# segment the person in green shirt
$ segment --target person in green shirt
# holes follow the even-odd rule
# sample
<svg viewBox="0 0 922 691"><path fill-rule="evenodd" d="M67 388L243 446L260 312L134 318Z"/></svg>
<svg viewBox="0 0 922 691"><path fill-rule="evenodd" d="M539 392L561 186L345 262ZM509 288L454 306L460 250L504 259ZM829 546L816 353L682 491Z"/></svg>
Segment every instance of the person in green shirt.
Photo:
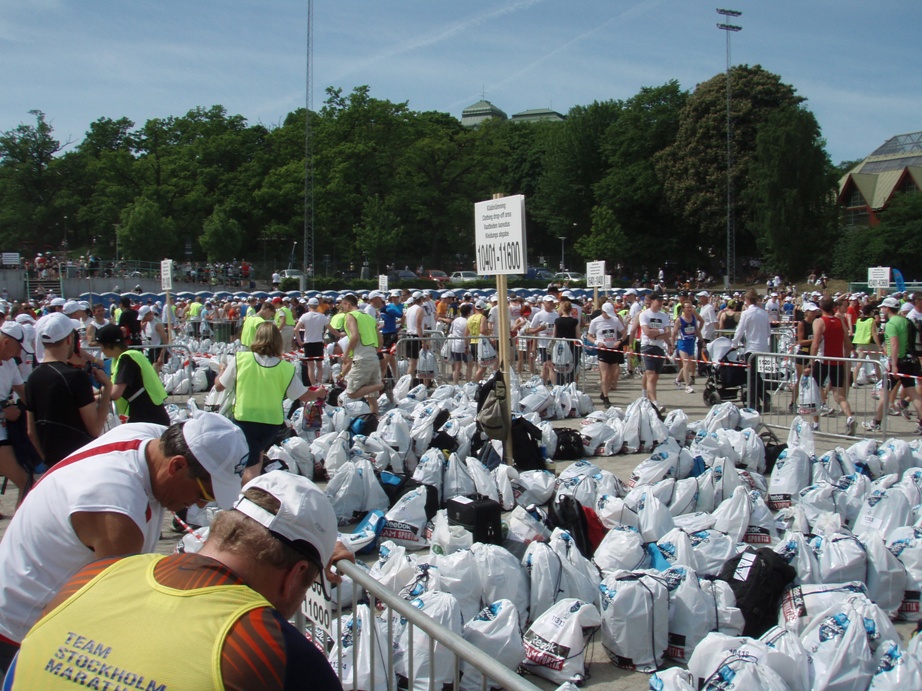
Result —
<svg viewBox="0 0 922 691"><path fill-rule="evenodd" d="M127 417L127 422L135 423L144 422L169 426L170 419L164 405L167 396L164 386L149 359L139 350L129 350L126 338L120 326L108 324L97 329L96 340L99 344L105 357L112 360L112 378L113 384L111 400L115 402L119 415Z"/></svg>
<svg viewBox="0 0 922 691"><path fill-rule="evenodd" d="M886 321L884 330L885 342L884 353L889 359L889 385L892 392L902 385L903 394L909 398L917 412L918 424L914 433L922 436L922 398L915 384L920 374L919 360L910 350L909 321L899 313L900 303L896 298L888 297L881 302L881 312ZM889 397L880 395L874 419L864 422L863 427L869 431L879 431L881 422Z"/></svg>
<svg viewBox="0 0 922 691"><path fill-rule="evenodd" d="M243 323L240 340L242 345L250 347L253 342L258 326L265 321L274 321L276 311L275 307L271 302L267 300L261 306L257 312L246 317Z"/></svg>

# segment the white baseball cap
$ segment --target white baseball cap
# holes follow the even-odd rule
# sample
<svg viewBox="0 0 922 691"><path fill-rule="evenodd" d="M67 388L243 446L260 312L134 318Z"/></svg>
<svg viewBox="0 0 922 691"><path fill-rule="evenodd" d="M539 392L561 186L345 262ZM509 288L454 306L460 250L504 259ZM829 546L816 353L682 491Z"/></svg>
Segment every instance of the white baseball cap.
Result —
<svg viewBox="0 0 922 691"><path fill-rule="evenodd" d="M900 305L899 301L895 298L891 297L887 297L880 303L882 307L886 307L892 309L899 309Z"/></svg>
<svg viewBox="0 0 922 691"><path fill-rule="evenodd" d="M79 303L75 301L71 300L72 301L66 301L63 307L63 312L69 315L73 313L82 309Z"/></svg>
<svg viewBox="0 0 922 691"><path fill-rule="evenodd" d="M906 302L901 305L900 310L900 314L905 314L909 312L913 309L913 304L910 302Z"/></svg>
<svg viewBox="0 0 922 691"><path fill-rule="evenodd" d="M807 302L803 304L803 311L820 311L819 307L816 303L812 302Z"/></svg>
<svg viewBox="0 0 922 691"><path fill-rule="evenodd" d="M0 333L16 341L29 353L33 353L33 347L25 335L25 331L21 325L15 321L4 321L0 326Z"/></svg>
<svg viewBox="0 0 922 691"><path fill-rule="evenodd" d="M74 331L74 327L73 320L63 313L57 312L43 316L36 324L36 337L44 344L52 344L61 341Z"/></svg>
<svg viewBox="0 0 922 691"><path fill-rule="evenodd" d="M552 295L548 294L543 297L542 301L545 302L555 302L556 298Z"/></svg>
<svg viewBox="0 0 922 691"><path fill-rule="evenodd" d="M710 297L708 291L703 290L697 293L696 292L696 297Z"/></svg>
<svg viewBox="0 0 922 691"><path fill-rule="evenodd" d="M420 291L416 291L412 293L412 297L416 299L420 299L422 297L422 293Z"/></svg>
<svg viewBox="0 0 922 691"><path fill-rule="evenodd" d="M636 296L637 294L636 290L632 288L628 288L624 293L624 295L632 295Z"/></svg>
<svg viewBox="0 0 922 691"><path fill-rule="evenodd" d="M210 475L214 497L221 508L229 509L233 507L240 492L242 472L245 468L249 452L247 441L241 429L227 418L217 413L202 412L184 423L182 428L183 436L190 451L195 458Z"/></svg>
<svg viewBox="0 0 922 691"><path fill-rule="evenodd" d="M316 297L312 297L307 300L307 305L310 306L319 306L319 301Z"/></svg>
<svg viewBox="0 0 922 691"><path fill-rule="evenodd" d="M442 298L454 298L455 296L454 292L450 291L446 291L446 292L442 294Z"/></svg>
<svg viewBox="0 0 922 691"><path fill-rule="evenodd" d="M338 535L336 517L330 500L315 484L306 478L277 469L257 477L242 488L241 495L251 488L261 489L276 498L280 504L278 512L274 514L242 496L232 507L265 527L276 538L313 561L313 551L319 557L321 570L327 565L332 557Z"/></svg>
<svg viewBox="0 0 922 691"><path fill-rule="evenodd" d="M615 313L615 309L613 304L607 302L602 305L601 310L605 313L613 316Z"/></svg>
<svg viewBox="0 0 922 691"><path fill-rule="evenodd" d="M145 305L139 308L138 313L139 318L143 318L152 312L151 306Z"/></svg>
<svg viewBox="0 0 922 691"><path fill-rule="evenodd" d="M56 297L51 300L49 304L54 307L64 307L67 302L64 298Z"/></svg>

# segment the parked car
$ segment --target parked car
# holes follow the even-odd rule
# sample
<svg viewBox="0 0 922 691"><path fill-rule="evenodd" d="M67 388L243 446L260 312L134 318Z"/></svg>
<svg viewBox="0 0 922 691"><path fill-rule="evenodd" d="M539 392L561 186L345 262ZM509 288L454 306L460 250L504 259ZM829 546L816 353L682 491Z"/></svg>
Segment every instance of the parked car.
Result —
<svg viewBox="0 0 922 691"><path fill-rule="evenodd" d="M439 287L441 287L448 282L450 277L443 271L436 269L425 269L420 277L424 279L428 279L437 283Z"/></svg>
<svg viewBox="0 0 922 691"><path fill-rule="evenodd" d="M554 273L548 269L541 267L529 267L525 276L526 279L531 280L554 280Z"/></svg>
<svg viewBox="0 0 922 691"><path fill-rule="evenodd" d="M280 272L281 279L289 278L293 278L300 279L304 275L302 271L297 269L287 269Z"/></svg>
<svg viewBox="0 0 922 691"><path fill-rule="evenodd" d="M584 281L585 277L582 273L570 271L557 272L553 277L553 280L558 281L569 281L573 282L578 281Z"/></svg>
<svg viewBox="0 0 922 691"><path fill-rule="evenodd" d="M457 271L452 273L450 279L450 283L455 284L459 284L475 282L481 279L475 271Z"/></svg>
<svg viewBox="0 0 922 691"><path fill-rule="evenodd" d="M388 277L390 281L411 281L418 280L419 277L413 272L408 270L395 270L388 272Z"/></svg>

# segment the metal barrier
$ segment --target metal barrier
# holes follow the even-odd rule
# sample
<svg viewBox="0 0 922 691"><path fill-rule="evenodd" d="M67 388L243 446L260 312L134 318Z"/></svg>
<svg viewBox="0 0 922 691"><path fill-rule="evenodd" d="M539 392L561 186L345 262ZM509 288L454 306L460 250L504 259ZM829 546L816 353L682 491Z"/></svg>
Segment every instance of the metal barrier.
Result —
<svg viewBox="0 0 922 691"><path fill-rule="evenodd" d="M481 688L501 687L509 691L540 691L538 687L523 678L457 634L441 626L396 593L376 581L365 571L348 561L340 561L335 565L338 570L354 582L350 611L355 612L358 606L367 602L373 615L383 609L382 617L387 629L386 646L377 640L377 629L353 631L354 641L353 655L359 644L358 636L371 636L370 644L372 664L361 672L371 675L368 691L383 689L395 691L395 639L397 619L405 620L411 635L407 636L408 646L408 688L413 689L420 682L427 683L429 691L436 691L435 675L430 672L428 680L414 678L414 639L411 629L418 628L428 636L429 659L434 660L435 645L443 646L454 654L453 688L460 689L461 661L469 664L483 674ZM325 599L319 585L311 589L293 623L329 656L338 633L344 620L342 601L335 606ZM340 678L345 688L358 689L359 668L352 664L352 678ZM385 680L375 680L375 670L379 666L373 662L377 655L383 656L383 668L388 672ZM333 666L336 673L341 676L343 668L342 646L338 645L339 654Z"/></svg>
<svg viewBox="0 0 922 691"><path fill-rule="evenodd" d="M809 366L809 377L819 363L841 365L845 379L843 392L858 426L857 435L879 434L883 437L893 433L888 428L888 414L890 390L889 379L880 361L872 359L838 358L782 353L751 353L748 374L747 406L757 407L757 393L752 385L755 370L762 379L769 402L767 410L763 405L762 422L769 427L788 429L798 410L797 398L803 370ZM855 439L847 434L846 417L835 400L826 375L821 383L824 408L816 414L801 415L805 418L813 418L819 426L816 432L828 436L846 439ZM861 420L874 419L880 399L884 401L879 433L861 428ZM856 364L872 371L867 384L860 385L851 378Z"/></svg>

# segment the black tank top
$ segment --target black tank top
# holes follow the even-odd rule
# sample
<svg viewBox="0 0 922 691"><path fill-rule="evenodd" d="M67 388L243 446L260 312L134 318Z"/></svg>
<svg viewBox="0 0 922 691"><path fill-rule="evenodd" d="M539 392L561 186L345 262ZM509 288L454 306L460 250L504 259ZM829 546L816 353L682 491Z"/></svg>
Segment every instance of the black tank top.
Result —
<svg viewBox="0 0 922 691"><path fill-rule="evenodd" d="M804 329L804 339L812 339L814 322L809 322L805 320L802 322ZM811 345L800 345L798 349L798 354L810 355Z"/></svg>
<svg viewBox="0 0 922 691"><path fill-rule="evenodd" d="M724 318L724 322L723 329L727 330L735 328L737 325L737 314L730 315L725 313Z"/></svg>

